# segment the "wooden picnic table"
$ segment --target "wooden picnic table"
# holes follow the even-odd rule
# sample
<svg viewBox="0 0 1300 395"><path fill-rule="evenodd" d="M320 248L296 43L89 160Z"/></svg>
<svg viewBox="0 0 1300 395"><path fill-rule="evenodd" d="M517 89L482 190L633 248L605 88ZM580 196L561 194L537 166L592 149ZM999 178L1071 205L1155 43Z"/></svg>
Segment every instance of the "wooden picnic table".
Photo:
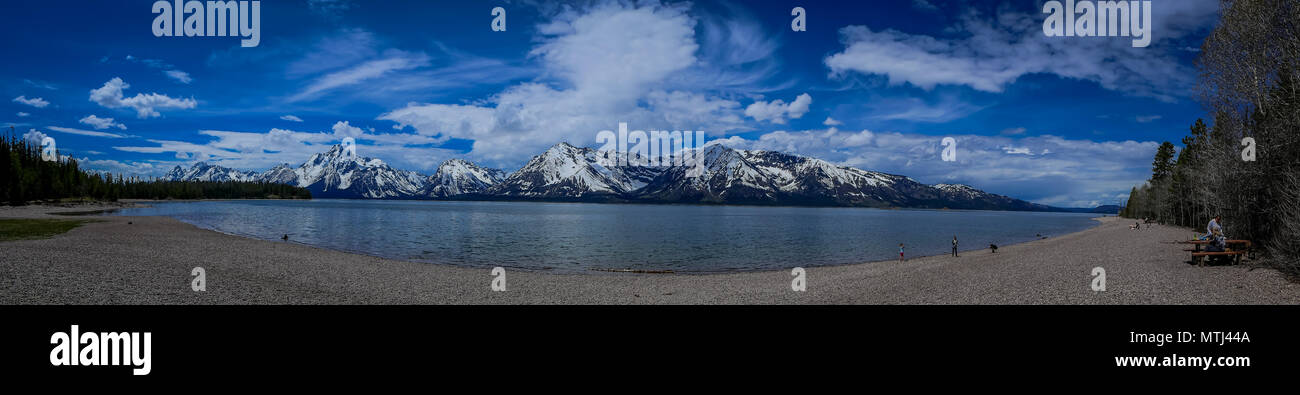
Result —
<svg viewBox="0 0 1300 395"><path fill-rule="evenodd" d="M1212 242L1209 240L1189 240L1178 242L1184 244L1192 244L1197 252L1201 251L1201 246L1209 244ZM1250 240L1226 240L1225 243L1230 246L1233 245L1244 245L1244 248L1249 249L1253 244Z"/></svg>
<svg viewBox="0 0 1300 395"><path fill-rule="evenodd" d="M1225 240L1225 243L1228 247L1227 251L1218 252L1202 251L1201 246L1211 244L1210 240L1190 240L1178 242L1182 244L1192 244L1194 248L1186 251L1192 251L1192 261L1199 266L1203 265L1204 258L1212 256L1229 256L1233 257L1233 263L1236 264L1240 262L1241 256L1247 254L1253 245L1252 241L1246 240ZM1240 247L1231 247L1235 245Z"/></svg>

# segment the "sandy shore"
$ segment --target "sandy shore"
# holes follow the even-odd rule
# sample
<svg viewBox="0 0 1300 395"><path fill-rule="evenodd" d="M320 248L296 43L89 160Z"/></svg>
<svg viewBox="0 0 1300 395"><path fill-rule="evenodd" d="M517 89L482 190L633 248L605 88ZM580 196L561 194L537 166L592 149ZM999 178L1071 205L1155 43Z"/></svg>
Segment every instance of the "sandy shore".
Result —
<svg viewBox="0 0 1300 395"><path fill-rule="evenodd" d="M1158 226L1138 231L1128 230L1128 221L1112 217L1098 219L1102 225L1078 233L1000 248L995 255L987 250L962 253L960 257L940 256L913 259L904 263L880 262L807 269L807 292L792 292L790 271L687 275L598 273L573 275L509 271L505 293L489 289L493 276L485 269L412 263L322 249L291 243L256 240L207 231L169 218L155 217L49 216L49 212L97 210L86 205L73 207L0 207L0 218L81 218L98 220L49 239L0 242L0 304L643 304L1281 304L1300 304L1300 284L1289 283L1278 271L1241 266L1195 267L1184 262L1190 259L1183 246L1167 242L1192 237L1192 229ZM204 267L208 284L205 292L191 291L191 269ZM1091 291L1092 269L1099 266L1106 270L1107 291Z"/></svg>

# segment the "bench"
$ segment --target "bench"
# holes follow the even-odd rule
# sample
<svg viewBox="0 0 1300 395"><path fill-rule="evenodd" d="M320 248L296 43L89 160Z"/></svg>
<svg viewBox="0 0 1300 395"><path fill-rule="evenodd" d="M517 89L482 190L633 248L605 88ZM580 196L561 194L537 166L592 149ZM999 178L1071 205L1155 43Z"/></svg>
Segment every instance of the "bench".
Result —
<svg viewBox="0 0 1300 395"><path fill-rule="evenodd" d="M1248 240L1225 240L1226 244L1229 246L1238 246L1235 248L1247 250L1253 247L1253 243ZM1188 244L1193 245L1193 251L1197 252L1202 251L1202 246L1210 244L1211 242L1207 240L1190 240L1186 241L1180 241L1179 244Z"/></svg>
<svg viewBox="0 0 1300 395"><path fill-rule="evenodd" d="M1193 249L1183 249L1192 253L1192 264L1203 265L1204 257L1219 256L1232 256L1234 264L1240 263L1241 256L1245 255L1249 258L1253 259L1253 255L1249 255L1252 250L1253 244L1250 240L1226 240L1225 243L1229 246L1229 251L1217 252L1204 251L1202 247L1210 244L1211 242L1207 240L1190 240L1177 242L1180 244L1188 244L1192 245Z"/></svg>
<svg viewBox="0 0 1300 395"><path fill-rule="evenodd" d="M1234 265L1235 264L1239 263L1241 256L1246 254L1246 251L1226 251L1222 252L1194 252L1192 255L1193 263L1199 266L1203 266L1206 257L1225 256L1232 256Z"/></svg>

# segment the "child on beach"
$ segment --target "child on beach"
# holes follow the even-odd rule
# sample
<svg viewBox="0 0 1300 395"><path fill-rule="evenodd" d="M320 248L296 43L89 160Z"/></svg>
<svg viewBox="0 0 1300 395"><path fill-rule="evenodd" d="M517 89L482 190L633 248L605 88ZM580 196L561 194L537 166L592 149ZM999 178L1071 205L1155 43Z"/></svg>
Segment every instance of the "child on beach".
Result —
<svg viewBox="0 0 1300 395"><path fill-rule="evenodd" d="M958 247L958 240L956 236L954 235L952 242L952 253L953 257L958 257L957 253Z"/></svg>
<svg viewBox="0 0 1300 395"><path fill-rule="evenodd" d="M899 252L900 256L899 261L900 263L904 262L904 244L900 242L899 247Z"/></svg>

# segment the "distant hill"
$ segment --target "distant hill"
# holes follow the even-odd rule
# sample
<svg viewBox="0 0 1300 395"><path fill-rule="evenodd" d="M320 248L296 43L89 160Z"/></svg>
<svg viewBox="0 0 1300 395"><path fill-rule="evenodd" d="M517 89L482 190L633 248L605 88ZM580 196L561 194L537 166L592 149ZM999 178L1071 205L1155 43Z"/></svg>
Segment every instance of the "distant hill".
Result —
<svg viewBox="0 0 1300 395"><path fill-rule="evenodd" d="M1118 205L1104 205L1092 208L1060 208L1056 211L1061 211L1083 213L1110 214L1117 214L1124 208Z"/></svg>

